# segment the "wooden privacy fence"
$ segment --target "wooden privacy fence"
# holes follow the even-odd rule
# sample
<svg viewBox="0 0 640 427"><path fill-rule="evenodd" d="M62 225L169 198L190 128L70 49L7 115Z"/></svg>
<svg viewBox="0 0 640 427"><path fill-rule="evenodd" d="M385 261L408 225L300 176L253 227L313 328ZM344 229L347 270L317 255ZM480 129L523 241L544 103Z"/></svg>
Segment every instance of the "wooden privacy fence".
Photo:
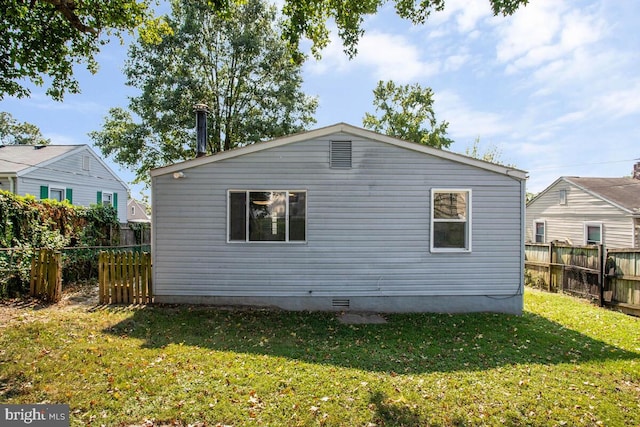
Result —
<svg viewBox="0 0 640 427"><path fill-rule="evenodd" d="M62 256L61 252L52 250L41 249L35 251L31 261L30 286L30 295L36 297L44 297L53 302L57 302L61 299L62 281Z"/></svg>
<svg viewBox="0 0 640 427"><path fill-rule="evenodd" d="M562 292L597 301L602 305L613 305L633 314L640 314L640 249L615 249L605 250L602 245L592 246L573 246L557 244L525 244L525 272L527 284L553 292Z"/></svg>
<svg viewBox="0 0 640 427"><path fill-rule="evenodd" d="M625 311L629 311L640 316L640 250L636 249L612 249L607 251L607 255L605 269L604 297L605 303L616 305Z"/></svg>
<svg viewBox="0 0 640 427"><path fill-rule="evenodd" d="M101 252L99 256L99 303L104 304L146 304L152 302L151 257L149 253L118 252Z"/></svg>

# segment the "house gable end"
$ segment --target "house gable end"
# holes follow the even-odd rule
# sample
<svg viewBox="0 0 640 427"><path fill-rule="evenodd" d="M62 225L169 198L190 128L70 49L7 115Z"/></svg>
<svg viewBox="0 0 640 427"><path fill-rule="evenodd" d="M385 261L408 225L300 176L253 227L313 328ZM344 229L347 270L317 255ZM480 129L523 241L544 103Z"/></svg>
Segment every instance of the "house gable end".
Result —
<svg viewBox="0 0 640 427"><path fill-rule="evenodd" d="M601 194L575 182L570 178L566 178L565 181L569 182L569 183L592 196L609 204L613 207L620 210L626 214L633 214L633 211L609 199Z"/></svg>
<svg viewBox="0 0 640 427"><path fill-rule="evenodd" d="M261 142L226 152L194 159L155 169L150 172L152 177L181 171L202 165L224 160L231 158L298 142L317 139L325 139L335 134L349 135L354 137L376 141L396 146L413 151L434 156L498 173L519 180L525 180L527 175L524 171L487 162L451 152L437 149L431 147L405 141L392 137L342 123L326 127L279 138L265 142Z"/></svg>

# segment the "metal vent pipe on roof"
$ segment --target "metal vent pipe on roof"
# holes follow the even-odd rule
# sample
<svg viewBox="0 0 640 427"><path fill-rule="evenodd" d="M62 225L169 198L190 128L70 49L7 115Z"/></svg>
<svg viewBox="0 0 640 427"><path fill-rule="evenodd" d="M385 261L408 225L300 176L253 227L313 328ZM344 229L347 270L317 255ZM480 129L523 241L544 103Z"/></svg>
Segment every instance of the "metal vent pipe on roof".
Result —
<svg viewBox="0 0 640 427"><path fill-rule="evenodd" d="M201 157L206 155L207 135L207 121L208 105L201 103L194 105L194 110L196 113L196 126L197 138L196 157Z"/></svg>

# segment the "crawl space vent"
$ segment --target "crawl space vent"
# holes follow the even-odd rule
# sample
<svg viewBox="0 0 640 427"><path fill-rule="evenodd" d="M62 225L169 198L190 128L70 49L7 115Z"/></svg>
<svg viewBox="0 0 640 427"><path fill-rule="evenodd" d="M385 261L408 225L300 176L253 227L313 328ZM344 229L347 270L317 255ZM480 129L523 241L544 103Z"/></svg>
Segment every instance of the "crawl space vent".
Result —
<svg viewBox="0 0 640 427"><path fill-rule="evenodd" d="M348 299L333 299L332 302L332 306L334 307L349 308L350 306L350 300Z"/></svg>
<svg viewBox="0 0 640 427"><path fill-rule="evenodd" d="M332 141L330 151L330 164L331 168L352 168L352 141Z"/></svg>

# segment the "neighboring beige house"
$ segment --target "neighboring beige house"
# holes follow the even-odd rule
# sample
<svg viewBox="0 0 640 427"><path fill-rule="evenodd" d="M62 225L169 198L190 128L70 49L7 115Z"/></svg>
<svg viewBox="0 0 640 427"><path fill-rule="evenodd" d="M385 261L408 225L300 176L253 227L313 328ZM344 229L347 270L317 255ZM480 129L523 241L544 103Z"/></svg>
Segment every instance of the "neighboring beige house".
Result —
<svg viewBox="0 0 640 427"><path fill-rule="evenodd" d="M610 248L640 248L640 162L634 165L633 177L613 178L561 177L529 202L526 209L526 242L546 243L553 241L563 241L574 245L603 244Z"/></svg>
<svg viewBox="0 0 640 427"><path fill-rule="evenodd" d="M147 208L144 203L134 199L129 199L127 205L127 222L134 223L150 223L151 221L150 217L147 213Z"/></svg>

